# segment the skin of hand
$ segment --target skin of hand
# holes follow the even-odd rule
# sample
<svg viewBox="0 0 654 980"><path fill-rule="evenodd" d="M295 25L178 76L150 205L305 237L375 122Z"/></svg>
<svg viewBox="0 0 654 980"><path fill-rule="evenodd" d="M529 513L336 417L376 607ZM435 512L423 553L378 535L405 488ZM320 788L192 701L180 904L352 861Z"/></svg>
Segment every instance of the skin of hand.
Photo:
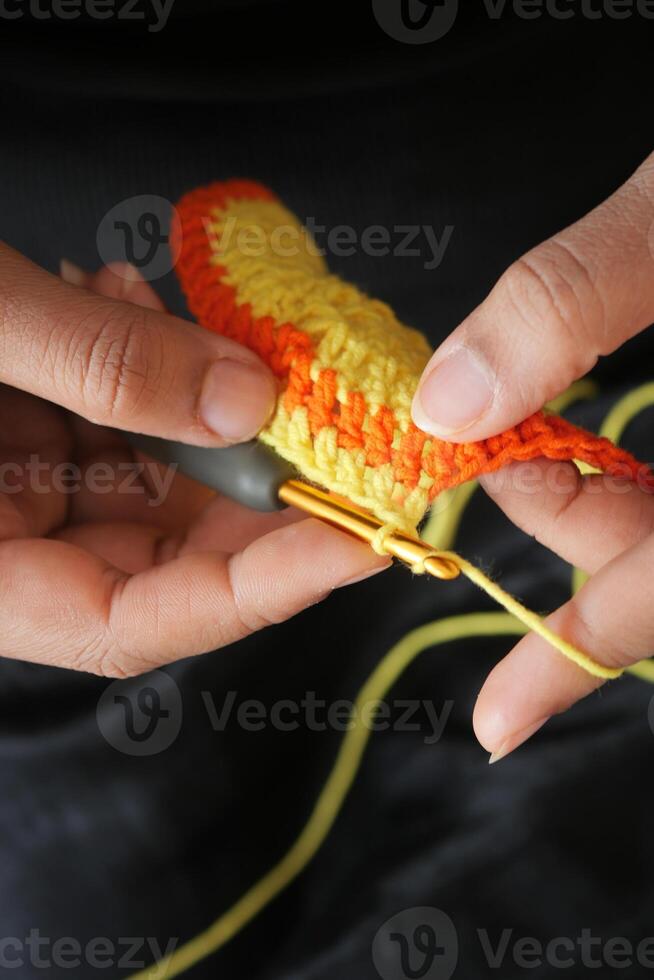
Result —
<svg viewBox="0 0 654 980"><path fill-rule="evenodd" d="M521 421L590 370L601 355L606 355L654 322L654 158L653 154L615 194L577 223L525 254L508 269L482 304L447 338L431 359L423 375L413 405L414 422L427 432L453 442L485 439ZM495 477L485 477L481 484L508 516L527 533L592 576L574 597L547 619L550 626L603 664L619 668L649 656L653 649L654 619L651 569L654 558L654 498L637 486L595 475L581 476L574 465L543 460L536 464L516 464ZM555 713L563 712L602 683L562 657L538 636L530 633L490 673L477 700L473 719L477 736L496 762L530 737ZM532 466L529 493L519 477L524 466Z"/></svg>
<svg viewBox="0 0 654 980"><path fill-rule="evenodd" d="M0 245L0 593L0 655L115 677L133 676L170 661L221 647L263 627L287 619L340 587L376 572L390 564L355 539L291 510L263 516L215 494L177 474L165 499L153 507L152 473L165 471L149 459L136 492L121 492L122 477L99 493L89 488L83 476L100 462L114 474L134 463L134 455L116 429L146 433L213 448L251 438L269 417L277 394L273 375L253 353L230 341L167 314L153 289L128 265L107 266L93 276L64 261L61 279L48 274L6 246ZM74 494L53 477L58 468L74 462L82 478ZM37 487L26 475L26 463L37 458L40 469Z"/></svg>

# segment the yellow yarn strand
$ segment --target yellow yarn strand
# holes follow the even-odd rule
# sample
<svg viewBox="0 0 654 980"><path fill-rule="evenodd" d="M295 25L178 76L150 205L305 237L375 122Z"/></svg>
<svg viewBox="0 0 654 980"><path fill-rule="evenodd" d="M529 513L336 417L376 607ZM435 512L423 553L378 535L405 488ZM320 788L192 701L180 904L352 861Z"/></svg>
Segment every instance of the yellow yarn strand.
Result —
<svg viewBox="0 0 654 980"><path fill-rule="evenodd" d="M397 680L422 651L449 642L483 636L512 635L521 636L531 629L583 669L606 680L621 673L598 665L584 653L553 633L536 613L530 611L473 565L457 554L439 551L455 561L465 576L505 608L508 612L469 613L430 623L411 631L387 653L357 695L352 715L352 726L344 737L331 772L301 833L281 861L206 930L157 963L131 976L128 980L171 980L218 951L240 932L303 872L325 841L336 821L359 770L372 731L362 722L367 704L382 700ZM654 403L654 386L653 382L631 392L614 407L605 420L601 433L617 440L628 423L638 412ZM462 493L467 487L456 490L454 513L444 522L434 526L428 543L442 547L453 543L460 520L476 484L472 484L472 490ZM644 661L627 668L629 672L654 683L654 662ZM578 395L591 397L595 390L590 382Z"/></svg>
<svg viewBox="0 0 654 980"><path fill-rule="evenodd" d="M344 736L332 770L304 828L285 856L239 900L206 930L157 963L131 976L128 980L171 980L222 948L298 877L311 861L330 833L358 773L364 753L372 733L370 726L364 722L369 705L382 700L409 665L426 649L449 642L483 636L508 635L522 635L526 630L510 616L500 612L467 614L451 617L422 626L409 633L386 654L359 692L352 713L351 727Z"/></svg>
<svg viewBox="0 0 654 980"><path fill-rule="evenodd" d="M604 680L615 679L623 674L623 668L609 668L595 661L590 656L550 629L539 615L526 607L474 565L454 552L443 552L439 551L437 555L454 561L464 575L528 628L540 636L564 656L591 675Z"/></svg>
<svg viewBox="0 0 654 980"><path fill-rule="evenodd" d="M608 413L600 429L600 435L604 436L619 444L624 431L630 422L643 410L654 405L654 382L649 382L629 392L618 401Z"/></svg>
<svg viewBox="0 0 654 980"><path fill-rule="evenodd" d="M527 627L535 632L567 658L593 676L603 679L616 679L624 670L605 667L551 630L539 615L523 605L475 566L456 553L438 550L439 555L443 554L455 562L463 574ZM422 534L424 540L440 549L448 549L453 544L466 507L478 486L478 481L472 481L441 495L435 502L434 513L427 522ZM643 399L649 397L654 403L654 384L649 384L631 393L617 405L604 423L616 431L609 432L602 430L601 434L616 441L625 426L636 411L643 407ZM560 413L576 401L590 399L597 395L597 385L588 378L574 383L565 393L547 405L549 410Z"/></svg>
<svg viewBox="0 0 654 980"><path fill-rule="evenodd" d="M604 436L619 445L622 436L629 423L635 419L640 412L654 405L654 382L648 382L629 392L616 402L605 418L600 428L600 435ZM649 683L654 683L654 660L644 660L626 667L627 672ZM582 569L573 568L572 587L573 594L577 592L589 577Z"/></svg>

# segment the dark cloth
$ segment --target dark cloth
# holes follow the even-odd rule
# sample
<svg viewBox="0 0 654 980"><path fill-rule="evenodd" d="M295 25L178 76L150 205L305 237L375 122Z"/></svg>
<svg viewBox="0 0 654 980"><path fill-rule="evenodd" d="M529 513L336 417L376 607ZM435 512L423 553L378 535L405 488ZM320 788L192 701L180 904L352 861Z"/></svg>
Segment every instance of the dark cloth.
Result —
<svg viewBox="0 0 654 980"><path fill-rule="evenodd" d="M424 257L330 256L331 267L388 303L436 344L482 299L503 269L524 250L578 218L622 183L651 149L651 57L654 23L646 20L488 18L482 4L466 4L449 35L429 45L404 45L383 34L368 3L178 3L160 33L123 21L1 20L0 236L51 271L63 255L89 268L98 265L95 232L106 211L136 194L158 194L170 200L207 181L243 175L268 183L296 214L328 226L453 225L452 238L440 267L426 270ZM208 926L282 855L301 828L336 756L341 732L244 730L232 719L223 732L213 731L201 692L210 692L219 708L227 692L271 706L283 699L351 699L384 653L410 629L446 615L493 608L470 584L421 581L398 569L333 595L327 602L227 650L178 662L166 669L180 689L184 712L181 731L171 747L145 758L118 752L97 729L96 707L107 680L5 660L0 663L0 937L107 938L144 937L184 941ZM487 929L495 946L505 928L520 936L578 938L587 927L604 941L624 935L634 944L653 933L648 773L654 742L648 723L649 686L626 677L552 722L515 756L489 769L469 723L475 696L488 670L514 641L497 638L463 641L422 653L390 697L455 702L443 736L436 745L424 744L427 732L374 734L353 790L326 844L306 872L232 943L187 975L228 980L368 980L377 977L370 946L380 925L403 909L432 905L450 915L460 939L456 978L557 976L551 964L526 970L508 954L500 972L489 967L477 931ZM537 609L552 609L570 595L570 568L520 533L479 493L472 500L457 543L463 553L501 572L503 585ZM595 427L619 394L652 376L652 337L646 335L597 367L602 397L569 415ZM645 459L652 458L651 412L627 432L626 444ZM128 976L129 965L101 968L51 966L50 977ZM155 284L173 310L184 313L182 298L171 276ZM643 967L605 967L592 975L641 977ZM44 975L25 953L21 978ZM591 971L576 958L574 977Z"/></svg>

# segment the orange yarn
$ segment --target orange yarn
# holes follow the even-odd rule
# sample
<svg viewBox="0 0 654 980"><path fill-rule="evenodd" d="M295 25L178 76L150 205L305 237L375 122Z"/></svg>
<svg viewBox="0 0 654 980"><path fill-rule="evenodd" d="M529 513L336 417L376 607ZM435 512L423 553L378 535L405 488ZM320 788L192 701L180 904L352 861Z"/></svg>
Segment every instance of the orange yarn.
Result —
<svg viewBox="0 0 654 980"><path fill-rule="evenodd" d="M337 373L329 368L320 370L314 378L311 369L316 356L311 337L289 322L278 323L270 316L254 317L250 303L238 303L236 289L224 280L227 270L216 261L215 250L210 247L210 215L222 210L231 202L247 199L277 201L272 192L254 181L230 180L192 191L182 198L178 206L181 234L177 272L192 314L202 325L254 350L268 364L281 383L283 403L290 415L300 405L306 409L311 434L314 438L326 427L336 427L339 447L351 450L363 449L367 467L376 468L391 463L394 480L409 491L416 487L425 472L433 481L428 491L429 500L448 489L513 462L542 457L560 460L579 460L605 472L640 481L654 490L654 474L625 450L554 415L540 411L496 437L458 445L429 437L412 423L401 435L392 410L383 404L370 414L365 396L359 391L349 391L344 401L337 398Z"/></svg>

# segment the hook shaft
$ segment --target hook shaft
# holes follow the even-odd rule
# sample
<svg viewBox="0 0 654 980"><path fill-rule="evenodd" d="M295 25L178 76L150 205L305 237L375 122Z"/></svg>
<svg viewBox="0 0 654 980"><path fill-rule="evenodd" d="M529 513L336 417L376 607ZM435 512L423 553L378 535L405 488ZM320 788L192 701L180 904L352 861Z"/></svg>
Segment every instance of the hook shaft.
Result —
<svg viewBox="0 0 654 980"><path fill-rule="evenodd" d="M372 514L356 507L343 498L328 494L301 481L292 479L285 481L279 489L279 497L284 503L298 508L369 543L373 541L384 524ZM451 558L439 555L438 550L418 538L400 531L393 531L386 535L383 542L384 550L411 567L420 566L431 575L443 580L450 580L459 576L461 570Z"/></svg>

